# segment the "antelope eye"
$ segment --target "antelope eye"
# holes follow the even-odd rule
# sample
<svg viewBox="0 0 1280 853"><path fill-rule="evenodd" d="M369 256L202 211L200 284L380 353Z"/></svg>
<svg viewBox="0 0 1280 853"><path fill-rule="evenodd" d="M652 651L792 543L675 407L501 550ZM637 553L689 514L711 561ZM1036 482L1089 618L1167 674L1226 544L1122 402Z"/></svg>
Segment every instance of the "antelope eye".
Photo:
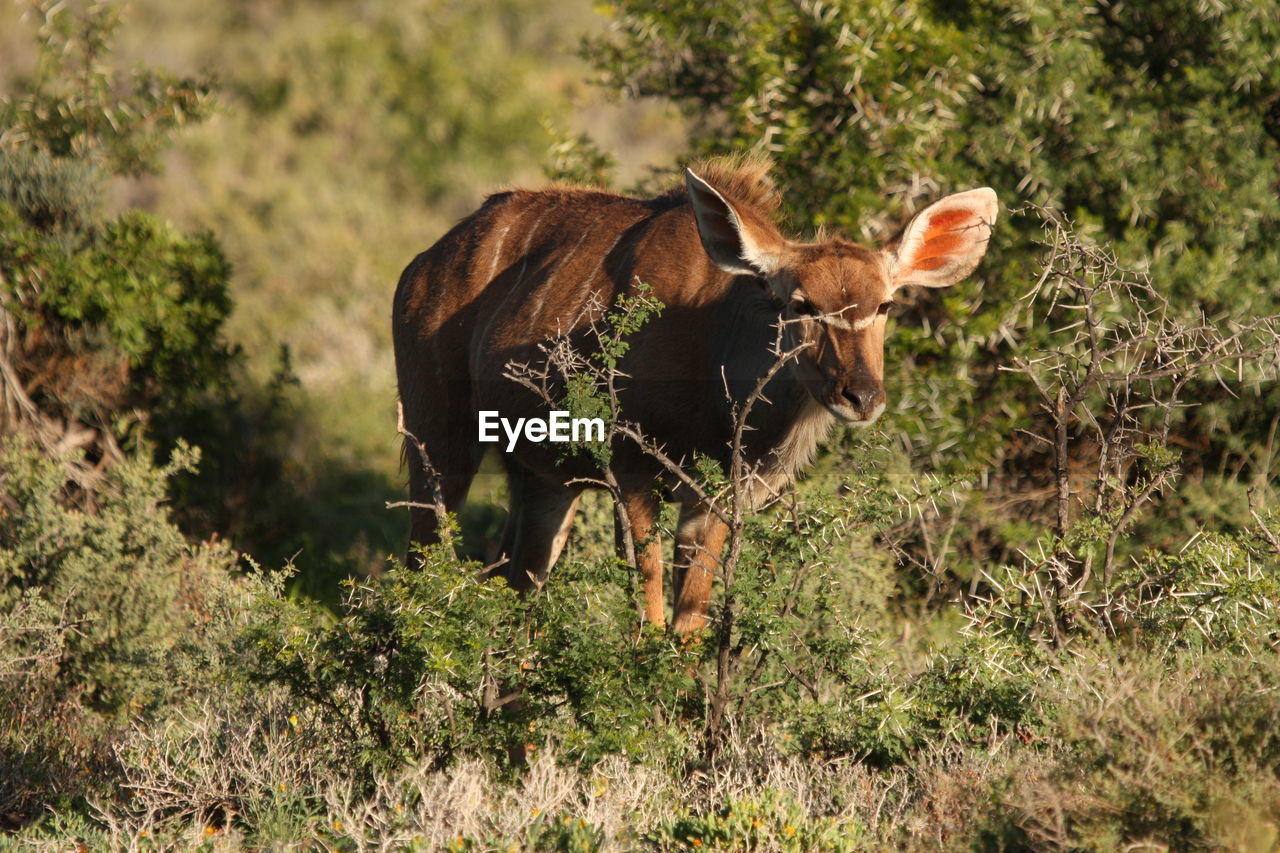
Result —
<svg viewBox="0 0 1280 853"><path fill-rule="evenodd" d="M880 315L887 315L894 303L891 301L882 302L878 307L877 312Z"/></svg>

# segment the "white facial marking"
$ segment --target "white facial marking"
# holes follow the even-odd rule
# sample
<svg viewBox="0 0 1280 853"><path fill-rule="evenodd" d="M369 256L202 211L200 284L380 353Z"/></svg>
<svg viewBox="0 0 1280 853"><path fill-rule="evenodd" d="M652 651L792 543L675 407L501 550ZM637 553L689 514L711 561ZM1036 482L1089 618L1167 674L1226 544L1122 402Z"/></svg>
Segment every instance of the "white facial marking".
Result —
<svg viewBox="0 0 1280 853"><path fill-rule="evenodd" d="M867 418L860 418L852 408L841 404L827 404L827 409L847 425L858 427L866 427L872 425L886 409L886 403L880 403Z"/></svg>
<svg viewBox="0 0 1280 853"><path fill-rule="evenodd" d="M874 314L851 322L840 316L845 312L855 309L859 306L855 303L838 311L819 315L818 319L825 324L833 328L849 331L860 331L869 327L876 321L878 314Z"/></svg>

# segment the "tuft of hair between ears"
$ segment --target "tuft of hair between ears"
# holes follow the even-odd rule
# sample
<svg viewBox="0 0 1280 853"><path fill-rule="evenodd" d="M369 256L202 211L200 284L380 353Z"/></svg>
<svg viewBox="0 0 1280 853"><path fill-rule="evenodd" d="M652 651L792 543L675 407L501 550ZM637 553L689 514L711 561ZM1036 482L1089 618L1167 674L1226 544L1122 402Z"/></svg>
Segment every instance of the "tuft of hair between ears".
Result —
<svg viewBox="0 0 1280 853"><path fill-rule="evenodd" d="M731 201L750 206L767 215L775 214L781 205L781 195L770 174L775 162L767 155L755 152L748 152L723 156L704 158L690 163L688 167L702 179L713 186ZM677 186L668 191L667 196L683 196L685 191L683 179Z"/></svg>

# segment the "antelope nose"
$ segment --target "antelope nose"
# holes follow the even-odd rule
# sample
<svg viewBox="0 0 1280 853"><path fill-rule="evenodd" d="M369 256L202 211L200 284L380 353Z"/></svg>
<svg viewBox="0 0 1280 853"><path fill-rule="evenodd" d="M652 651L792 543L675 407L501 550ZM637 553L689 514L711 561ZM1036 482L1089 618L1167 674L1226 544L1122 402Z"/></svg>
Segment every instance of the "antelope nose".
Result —
<svg viewBox="0 0 1280 853"><path fill-rule="evenodd" d="M857 412L864 417L872 412L880 403L884 402L884 394L882 389L877 387L859 387L855 388L848 388L843 391L843 395Z"/></svg>

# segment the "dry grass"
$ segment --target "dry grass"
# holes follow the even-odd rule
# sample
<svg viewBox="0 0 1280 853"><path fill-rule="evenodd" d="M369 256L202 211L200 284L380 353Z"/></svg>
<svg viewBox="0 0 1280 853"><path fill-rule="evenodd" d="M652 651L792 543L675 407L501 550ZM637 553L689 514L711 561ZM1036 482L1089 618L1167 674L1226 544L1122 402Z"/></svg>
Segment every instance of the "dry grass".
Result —
<svg viewBox="0 0 1280 853"><path fill-rule="evenodd" d="M310 840L324 847L375 851L444 849L462 839L474 849L579 849L543 845L549 830L580 825L593 833L599 851L649 849L676 816L713 818L732 804L751 804L768 821L768 803L781 803L788 821L832 825L885 846L906 849L938 849L967 836L992 783L1012 768L1010 748L989 754L952 748L922 755L910 766L880 772L853 760L825 762L782 752L766 732L732 739L712 765L688 775L674 775L615 754L586 769L562 762L553 750L538 751L514 781L488 763L468 758L444 770L408 765L362 782L344 772L332 738L293 714L280 696L206 700L195 710L152 728L137 727L117 752L125 771L121 797L94 804L98 832L83 839L96 849L184 849L243 850ZM794 850L785 834L754 839L744 850ZM58 844L36 839L35 848L53 848Z"/></svg>

